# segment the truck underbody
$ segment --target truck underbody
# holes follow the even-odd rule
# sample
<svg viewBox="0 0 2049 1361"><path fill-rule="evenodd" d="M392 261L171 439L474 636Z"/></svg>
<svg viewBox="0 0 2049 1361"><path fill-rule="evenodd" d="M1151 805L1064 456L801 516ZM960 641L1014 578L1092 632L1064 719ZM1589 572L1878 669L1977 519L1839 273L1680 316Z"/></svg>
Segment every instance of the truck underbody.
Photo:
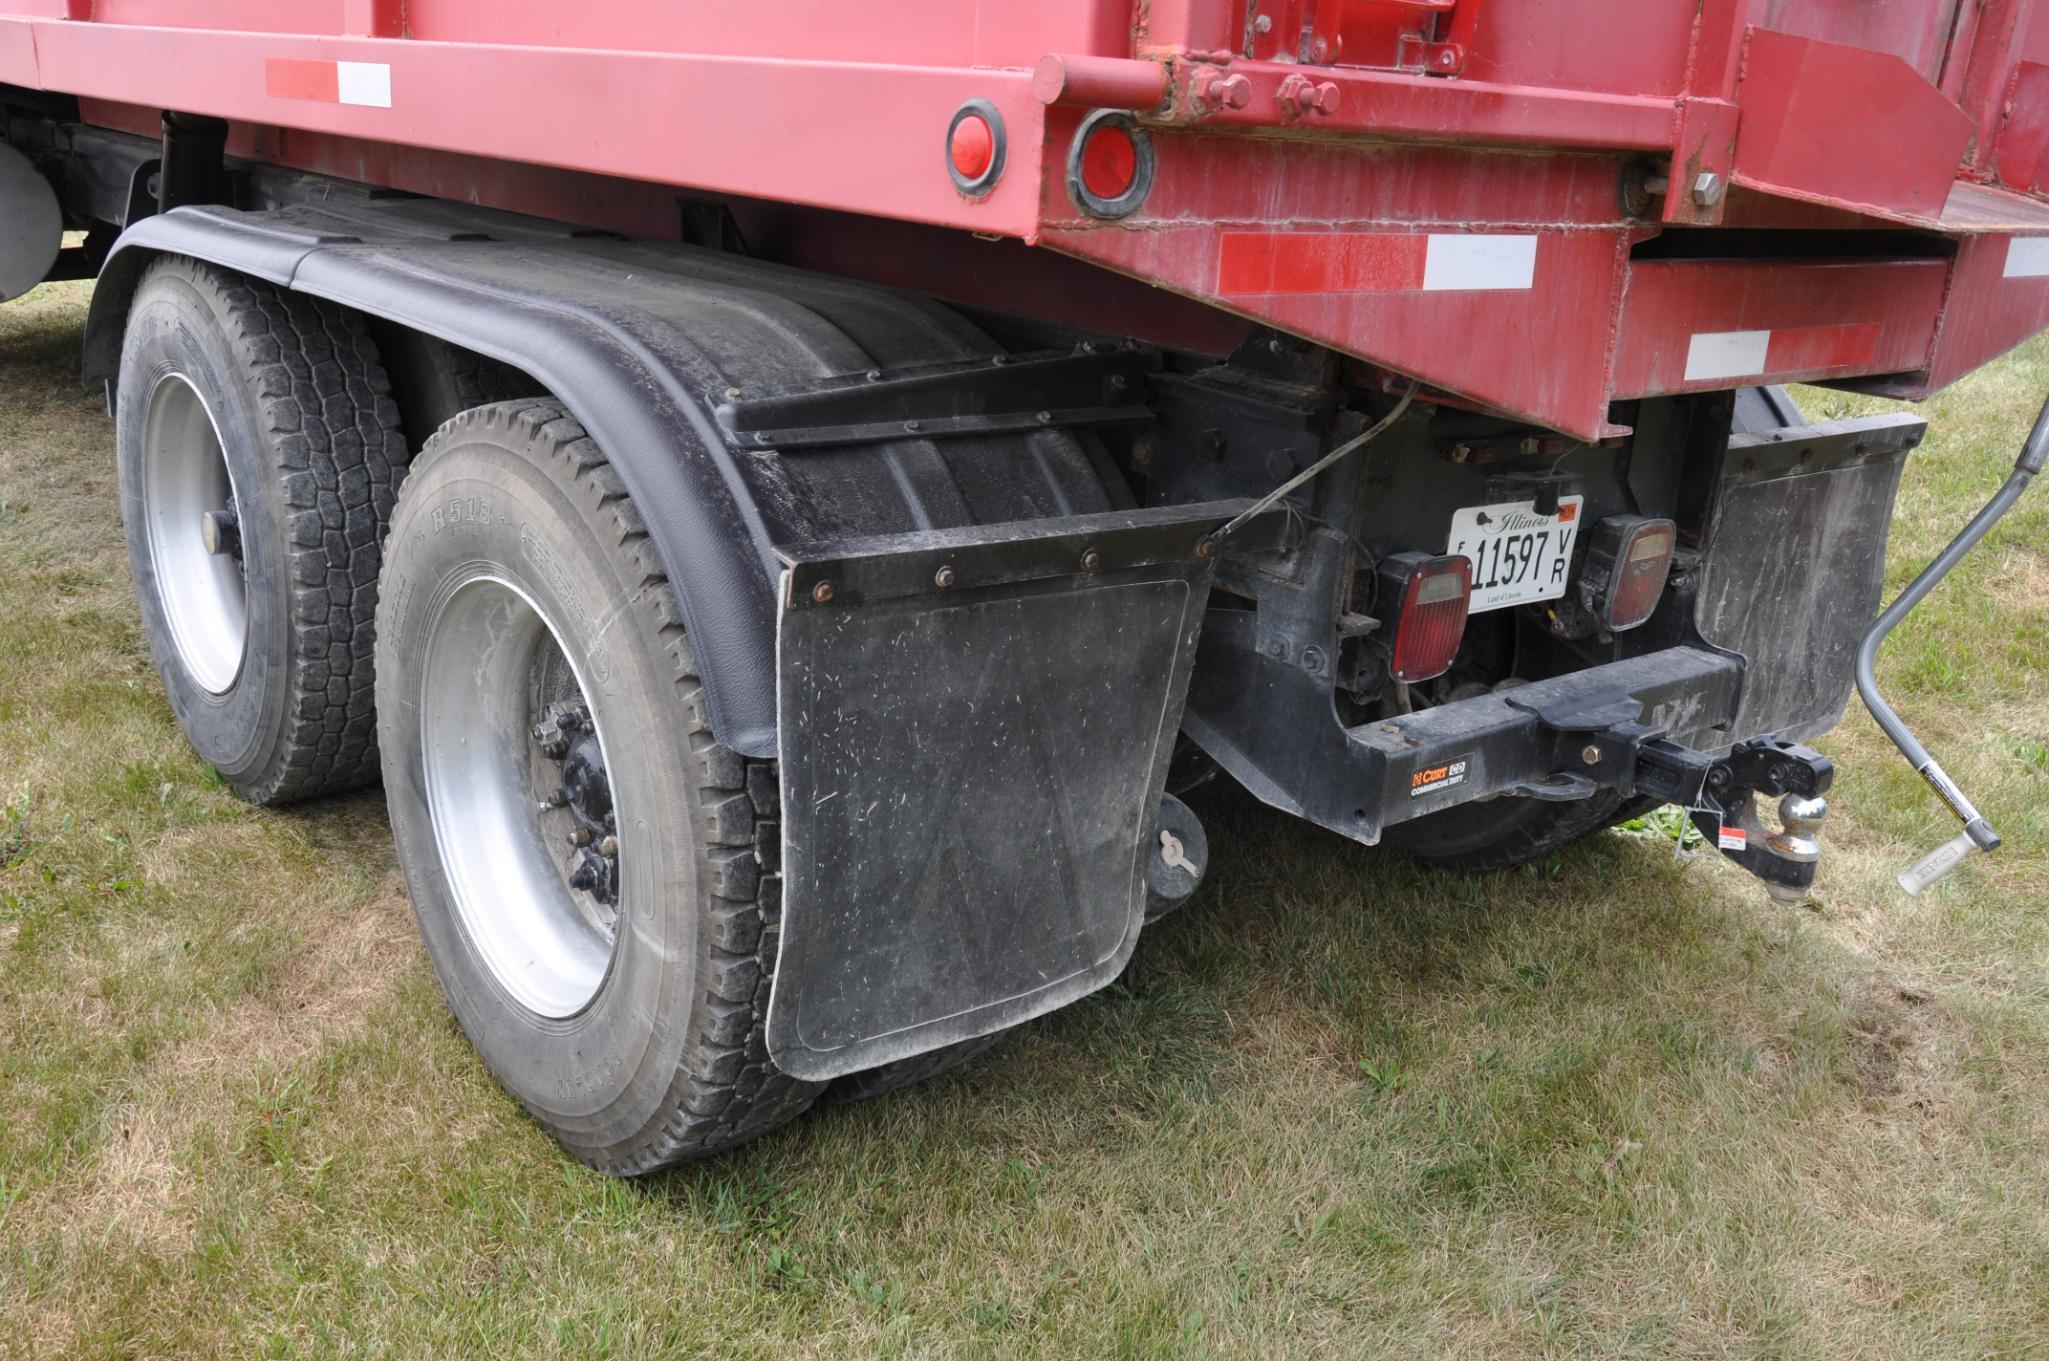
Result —
<svg viewBox="0 0 2049 1361"><path fill-rule="evenodd" d="M801 61L842 106L867 110L873 176L824 166L847 131L764 152L758 175L721 149L660 169L641 126L575 155L529 124L524 145L453 105L461 55L500 77L604 71L632 97L694 100L771 64L752 52L588 52L515 40L525 8L488 20L448 0L430 37L394 6L364 0L336 34L231 32L0 14L0 112L0 209L37 227L5 262L10 280L98 277L84 363L115 415L130 543L160 671L196 747L253 799L309 796L382 774L421 928L456 1012L501 1077L578 1157L626 1173L717 1150L789 1118L833 1082L879 1091L1114 979L1146 926L1197 889L1208 844L1182 793L1214 771L1335 834L1472 869L1530 860L1655 804L1678 804L1725 856L1791 900L1813 883L1830 763L1807 746L1840 719L1881 593L1892 500L1924 424L1905 415L1810 426L1774 384L1801 379L1920 396L2049 324L2048 211L2019 167L2033 105L1986 96L1984 63L2033 91L2028 6L2003 17L2005 42L1894 52L1822 22L1841 6L1672 6L1681 66L1627 94L1567 69L1515 72L1477 27L1480 0L1153 6L1149 32L1108 3L984 21L977 62L904 68L880 105L858 105L881 60ZM239 74L206 99L163 83L181 57ZM917 173L872 148L915 126ZM1812 101L1850 88L1874 114L1849 121ZM1501 41L1528 34L1513 0L1494 0Z"/></svg>

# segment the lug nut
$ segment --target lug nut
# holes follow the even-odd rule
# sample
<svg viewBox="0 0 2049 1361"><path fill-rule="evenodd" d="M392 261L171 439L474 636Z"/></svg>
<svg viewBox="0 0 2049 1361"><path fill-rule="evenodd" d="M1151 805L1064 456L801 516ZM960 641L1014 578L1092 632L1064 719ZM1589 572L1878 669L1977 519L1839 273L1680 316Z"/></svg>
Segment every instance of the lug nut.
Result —
<svg viewBox="0 0 2049 1361"><path fill-rule="evenodd" d="M558 739L544 743L542 750L544 755L549 759L559 761L566 757L568 748L566 743Z"/></svg>
<svg viewBox="0 0 2049 1361"><path fill-rule="evenodd" d="M615 858L618 853L618 839L614 836L608 836L598 843L599 853L607 858Z"/></svg>
<svg viewBox="0 0 2049 1361"><path fill-rule="evenodd" d="M536 811L543 813L566 806L568 799L565 791L558 788L536 805Z"/></svg>
<svg viewBox="0 0 2049 1361"><path fill-rule="evenodd" d="M583 718L580 710L571 710L559 714L556 719L556 727L564 732L576 730L582 726Z"/></svg>
<svg viewBox="0 0 2049 1361"><path fill-rule="evenodd" d="M232 510L206 511L201 518L201 532L202 544L208 554L218 556L224 555L241 558L242 549L238 518Z"/></svg>
<svg viewBox="0 0 2049 1361"><path fill-rule="evenodd" d="M597 878L588 865L580 865L569 878L569 886L580 891L589 891L595 889L597 885Z"/></svg>
<svg viewBox="0 0 2049 1361"><path fill-rule="evenodd" d="M579 848L588 846L593 841L593 834L587 829L579 827L568 834L567 840L572 847Z"/></svg>

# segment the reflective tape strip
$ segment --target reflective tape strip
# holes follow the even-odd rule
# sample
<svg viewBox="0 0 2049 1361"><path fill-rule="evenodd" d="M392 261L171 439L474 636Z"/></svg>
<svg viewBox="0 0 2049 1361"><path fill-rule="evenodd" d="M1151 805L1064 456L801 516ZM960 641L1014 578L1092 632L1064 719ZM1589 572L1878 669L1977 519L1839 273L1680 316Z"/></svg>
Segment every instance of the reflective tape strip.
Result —
<svg viewBox="0 0 2049 1361"><path fill-rule="evenodd" d="M2008 278L2028 278L2049 276L2049 237L2015 237L2009 239L2003 275Z"/></svg>
<svg viewBox="0 0 2049 1361"><path fill-rule="evenodd" d="M277 58L266 60L266 92L271 96L370 107L392 107L391 70L389 64Z"/></svg>
<svg viewBox="0 0 2049 1361"><path fill-rule="evenodd" d="M1430 291L1529 291L1534 285L1538 238L1535 234L1284 232L1226 232L1219 242L1217 293L1224 296L1261 296L1319 293L1392 293Z"/></svg>
<svg viewBox="0 0 2049 1361"><path fill-rule="evenodd" d="M1755 376L1765 372L1772 333L1768 330L1694 333L1690 339L1683 381L1691 382Z"/></svg>
<svg viewBox="0 0 2049 1361"><path fill-rule="evenodd" d="M1533 288L1537 238L1530 234L1431 234L1428 240L1421 288L1426 291L1518 291Z"/></svg>

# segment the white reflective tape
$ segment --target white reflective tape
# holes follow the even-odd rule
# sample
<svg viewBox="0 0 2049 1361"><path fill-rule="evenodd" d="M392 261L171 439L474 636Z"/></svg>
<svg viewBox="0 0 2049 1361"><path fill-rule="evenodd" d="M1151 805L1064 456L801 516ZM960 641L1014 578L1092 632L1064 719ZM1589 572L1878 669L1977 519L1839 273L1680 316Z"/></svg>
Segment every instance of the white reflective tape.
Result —
<svg viewBox="0 0 2049 1361"><path fill-rule="evenodd" d="M1684 378L1688 382L1723 379L1760 375L1765 371L1771 332L1766 330L1696 333L1690 339Z"/></svg>
<svg viewBox="0 0 2049 1361"><path fill-rule="evenodd" d="M1533 234L1432 234L1428 237L1422 286L1424 291L1478 291L1527 290L1533 287L1537 240Z"/></svg>
<svg viewBox="0 0 2049 1361"><path fill-rule="evenodd" d="M391 89L391 68L387 63L337 62L337 83L339 102L344 104L388 108L392 106Z"/></svg>
<svg viewBox="0 0 2049 1361"><path fill-rule="evenodd" d="M2049 237L2015 237L2009 239L2003 275L2008 278L2025 278L2049 276Z"/></svg>

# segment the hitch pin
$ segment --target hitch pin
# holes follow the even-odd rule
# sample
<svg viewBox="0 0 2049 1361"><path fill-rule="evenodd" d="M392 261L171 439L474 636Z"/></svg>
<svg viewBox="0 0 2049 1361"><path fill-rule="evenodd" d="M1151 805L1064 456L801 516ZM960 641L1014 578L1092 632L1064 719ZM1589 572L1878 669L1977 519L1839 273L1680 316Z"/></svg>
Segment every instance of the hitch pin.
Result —
<svg viewBox="0 0 2049 1361"><path fill-rule="evenodd" d="M2014 470L1986 505L1880 616L1862 640L1856 660L1856 683L1861 699L1883 731L1963 824L1963 831L1898 876L1899 885L1910 895L1917 895L1963 863L1974 850L1989 853L2000 845L2000 836L1879 693L1875 671L1876 655L1884 639L1987 534L2049 462L2049 399L2043 407L2016 461Z"/></svg>

